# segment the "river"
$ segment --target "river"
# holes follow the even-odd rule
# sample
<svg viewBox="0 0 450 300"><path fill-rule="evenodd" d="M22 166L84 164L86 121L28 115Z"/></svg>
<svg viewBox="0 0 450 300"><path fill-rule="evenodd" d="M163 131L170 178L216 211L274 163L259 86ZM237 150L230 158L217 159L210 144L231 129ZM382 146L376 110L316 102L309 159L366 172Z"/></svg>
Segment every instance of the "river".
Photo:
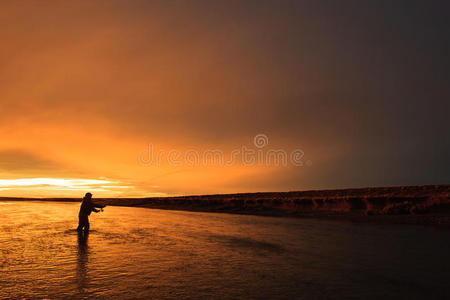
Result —
<svg viewBox="0 0 450 300"><path fill-rule="evenodd" d="M0 272L0 298L90 298L219 299L394 299L449 298L450 240L448 231L422 226L362 224L325 220L284 218L161 210L126 207L106 207L103 212L90 215L91 231L87 237L80 237L76 231L79 203L71 203L6 201L0 203L0 241L1 249Z"/></svg>

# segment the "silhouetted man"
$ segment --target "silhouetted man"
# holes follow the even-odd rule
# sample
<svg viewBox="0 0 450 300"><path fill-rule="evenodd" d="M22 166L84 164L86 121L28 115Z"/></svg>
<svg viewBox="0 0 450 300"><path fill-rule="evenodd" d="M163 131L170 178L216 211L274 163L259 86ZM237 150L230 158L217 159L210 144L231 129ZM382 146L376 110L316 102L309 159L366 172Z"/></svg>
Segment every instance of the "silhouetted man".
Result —
<svg viewBox="0 0 450 300"><path fill-rule="evenodd" d="M104 205L97 205L92 202L92 194L88 192L83 199L81 205L79 213L79 224L77 230L81 232L84 228L85 232L89 230L89 221L88 217L91 213L93 211L97 213L101 211L95 208L103 208L106 206Z"/></svg>

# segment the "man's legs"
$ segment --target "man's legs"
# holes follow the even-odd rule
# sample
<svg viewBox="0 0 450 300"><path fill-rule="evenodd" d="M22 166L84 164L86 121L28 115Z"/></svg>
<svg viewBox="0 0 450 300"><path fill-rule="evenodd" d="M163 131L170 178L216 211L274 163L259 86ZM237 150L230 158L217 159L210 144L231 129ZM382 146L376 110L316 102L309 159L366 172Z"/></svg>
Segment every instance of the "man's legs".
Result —
<svg viewBox="0 0 450 300"><path fill-rule="evenodd" d="M77 230L78 231L82 231L84 227L84 230L89 230L89 225L88 216L84 216L82 215L80 216L79 217L79 224Z"/></svg>
<svg viewBox="0 0 450 300"><path fill-rule="evenodd" d="M77 228L77 231L81 232L83 228L82 219L81 215L80 217L79 215L79 224Z"/></svg>
<svg viewBox="0 0 450 300"><path fill-rule="evenodd" d="M86 222L84 228L85 232L88 232L89 230L90 225L89 222L88 217L86 217Z"/></svg>

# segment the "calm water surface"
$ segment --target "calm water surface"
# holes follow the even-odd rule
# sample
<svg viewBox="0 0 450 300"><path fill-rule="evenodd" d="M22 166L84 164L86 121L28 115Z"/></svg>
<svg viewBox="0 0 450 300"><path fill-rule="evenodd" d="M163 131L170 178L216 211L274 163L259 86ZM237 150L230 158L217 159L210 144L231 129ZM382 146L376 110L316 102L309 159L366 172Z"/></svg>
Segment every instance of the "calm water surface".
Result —
<svg viewBox="0 0 450 300"><path fill-rule="evenodd" d="M104 212L91 215L91 232L86 240L79 238L76 231L79 203L19 202L0 202L0 241L1 249L0 272L0 298L118 298L263 299L321 299L362 298L366 299L397 298L420 299L429 298L448 299L450 294L450 240L448 231L416 226L357 224L321 220L276 218L221 214L155 210L141 208L107 207Z"/></svg>

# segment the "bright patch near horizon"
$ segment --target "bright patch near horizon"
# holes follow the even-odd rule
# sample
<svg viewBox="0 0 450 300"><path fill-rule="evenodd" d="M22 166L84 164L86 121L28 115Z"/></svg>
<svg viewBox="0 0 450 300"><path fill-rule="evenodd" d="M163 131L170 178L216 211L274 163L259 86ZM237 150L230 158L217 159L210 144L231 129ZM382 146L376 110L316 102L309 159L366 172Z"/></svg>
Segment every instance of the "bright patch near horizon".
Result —
<svg viewBox="0 0 450 300"><path fill-rule="evenodd" d="M70 196L78 196L80 192L87 192L87 191L99 193L103 196L110 195L118 195L122 193L121 190L134 188L134 186L126 185L117 181L98 179L74 179L52 178L22 178L18 179L0 179L0 191L14 191L22 193L29 191L36 192L41 191L43 192L42 196L46 195L61 196L61 191L70 192Z"/></svg>
<svg viewBox="0 0 450 300"><path fill-rule="evenodd" d="M58 186L65 187L81 187L89 185L97 185L102 184L102 185L114 183L112 181L104 180L80 179L65 179L43 178L28 178L26 179L0 179L0 186L3 187L29 186L42 185Z"/></svg>

